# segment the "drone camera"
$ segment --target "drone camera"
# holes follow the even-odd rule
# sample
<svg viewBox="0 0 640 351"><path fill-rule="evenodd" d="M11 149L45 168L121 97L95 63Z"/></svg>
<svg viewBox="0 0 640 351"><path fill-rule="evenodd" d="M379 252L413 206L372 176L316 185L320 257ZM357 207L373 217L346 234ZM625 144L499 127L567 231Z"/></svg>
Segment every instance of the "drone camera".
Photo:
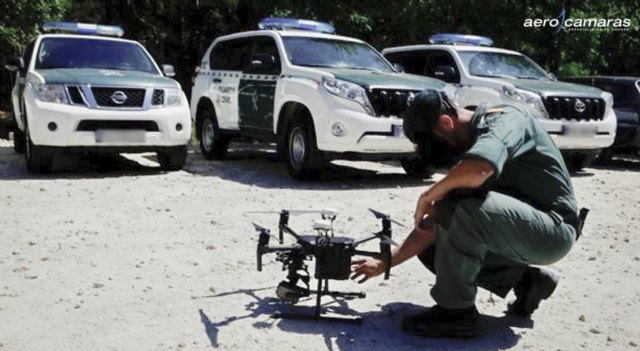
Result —
<svg viewBox="0 0 640 351"><path fill-rule="evenodd" d="M310 294L309 289L302 287L296 285L288 281L281 281L278 286L276 292L277 296L283 300L296 304L301 298L308 297Z"/></svg>

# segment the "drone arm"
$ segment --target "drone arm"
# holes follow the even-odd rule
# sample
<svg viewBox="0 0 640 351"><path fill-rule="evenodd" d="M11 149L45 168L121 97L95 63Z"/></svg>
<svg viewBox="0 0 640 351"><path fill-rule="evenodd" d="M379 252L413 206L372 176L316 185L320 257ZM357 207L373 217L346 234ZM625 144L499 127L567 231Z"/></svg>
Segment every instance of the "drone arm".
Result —
<svg viewBox="0 0 640 351"><path fill-rule="evenodd" d="M298 241L300 241L300 236L287 225L280 225L279 228L282 231L291 235Z"/></svg>

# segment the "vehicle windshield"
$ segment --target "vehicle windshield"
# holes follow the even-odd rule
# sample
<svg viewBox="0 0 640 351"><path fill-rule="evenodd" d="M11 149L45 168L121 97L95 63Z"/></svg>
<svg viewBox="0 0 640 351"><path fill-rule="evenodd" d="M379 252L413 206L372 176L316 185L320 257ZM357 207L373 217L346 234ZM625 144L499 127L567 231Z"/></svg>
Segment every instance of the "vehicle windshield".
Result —
<svg viewBox="0 0 640 351"><path fill-rule="evenodd" d="M475 51L460 51L459 54L464 64L468 69L469 73L474 76L503 78L522 79L551 80L546 73L540 68L530 59L523 55L493 52Z"/></svg>
<svg viewBox="0 0 640 351"><path fill-rule="evenodd" d="M344 68L390 72L394 72L390 65L372 48L368 44L348 41L323 38L297 37L284 37L283 40L288 57L292 64L301 66L316 67L339 68Z"/></svg>
<svg viewBox="0 0 640 351"><path fill-rule="evenodd" d="M41 42L37 55L35 69L80 68L106 69L115 70L140 71L152 73L158 73L152 61L139 44L127 42L84 38L44 38Z"/></svg>

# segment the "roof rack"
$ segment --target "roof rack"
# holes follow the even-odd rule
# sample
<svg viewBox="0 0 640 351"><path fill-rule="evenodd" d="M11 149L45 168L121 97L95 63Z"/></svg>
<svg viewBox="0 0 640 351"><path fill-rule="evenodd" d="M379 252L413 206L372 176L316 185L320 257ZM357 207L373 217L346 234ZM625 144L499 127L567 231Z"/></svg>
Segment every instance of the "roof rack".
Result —
<svg viewBox="0 0 640 351"><path fill-rule="evenodd" d="M490 46L494 45L493 44L493 40L487 37L480 36L474 35L454 34L450 33L442 33L440 34L435 34L428 39L431 44L462 45Z"/></svg>
<svg viewBox="0 0 640 351"><path fill-rule="evenodd" d="M318 32L322 33L335 34L335 28L329 23L307 20L302 19L282 18L264 18L258 23L258 28L264 30L302 30Z"/></svg>
<svg viewBox="0 0 640 351"><path fill-rule="evenodd" d="M68 22L45 22L42 29L46 32L64 32L78 34L111 36L122 37L124 31L121 27L117 26L93 24Z"/></svg>

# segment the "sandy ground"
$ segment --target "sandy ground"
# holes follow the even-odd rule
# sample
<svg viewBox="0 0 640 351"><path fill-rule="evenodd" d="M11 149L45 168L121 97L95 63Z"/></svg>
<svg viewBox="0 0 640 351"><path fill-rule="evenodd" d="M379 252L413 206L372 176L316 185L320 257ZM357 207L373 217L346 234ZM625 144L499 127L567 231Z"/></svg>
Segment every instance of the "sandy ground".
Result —
<svg viewBox="0 0 640 351"><path fill-rule="evenodd" d="M434 304L428 292L435 279L414 259L393 270L390 280L375 279L359 286L351 281L334 283L332 288L367 292L367 299L347 301L324 298L325 307L338 313L363 315L364 324L354 325L271 319L271 313L292 308L277 301L274 288L286 275L273 257L266 257L263 273L255 270L256 237L250 221L276 228L277 215L245 215L247 210L311 209L332 207L342 211L335 224L339 234L358 238L378 229L378 222L365 210L370 207L382 210L409 225L418 193L434 180L407 179L399 167L372 163L339 163L314 183L293 182L274 154L244 149L233 153L230 161L206 162L197 151L190 154L186 170L172 173L160 173L152 155L136 155L92 162L78 157L58 160L60 166L53 174L42 176L27 175L21 155L15 155L9 142L0 140L0 350L205 350L215 348L230 350L420 350L637 350L640 339L640 193L638 186L640 162L617 160L608 168L590 169L572 178L580 205L592 208L583 236L568 256L553 267L563 278L553 298L544 302L531 320L504 316L506 301L481 290L476 301L482 315L482 335L472 340L427 339L405 335L400 329L401 316ZM292 226L310 232L311 217L293 217ZM406 230L395 230L396 241L405 238Z"/></svg>

